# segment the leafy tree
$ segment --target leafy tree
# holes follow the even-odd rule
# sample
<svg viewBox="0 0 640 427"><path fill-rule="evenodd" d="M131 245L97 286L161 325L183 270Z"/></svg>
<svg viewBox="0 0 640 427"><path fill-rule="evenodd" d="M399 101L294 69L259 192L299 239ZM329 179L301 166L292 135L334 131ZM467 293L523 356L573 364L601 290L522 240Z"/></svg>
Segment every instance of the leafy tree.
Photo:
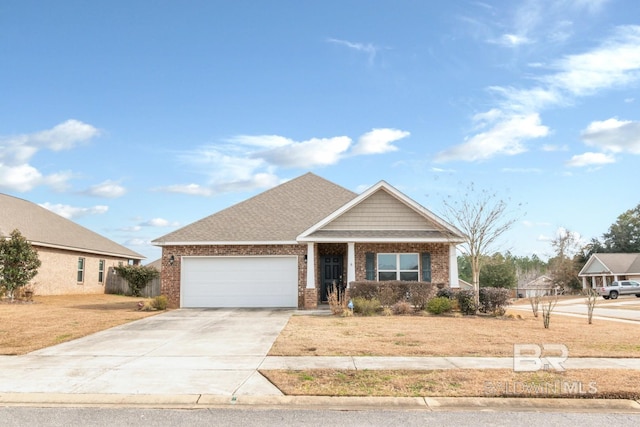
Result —
<svg viewBox="0 0 640 427"><path fill-rule="evenodd" d="M458 270L459 278L467 282L472 283L472 274L470 261L468 256L464 255L459 255L457 258Z"/></svg>
<svg viewBox="0 0 640 427"><path fill-rule="evenodd" d="M22 235L17 229L10 234L10 238L7 239L0 237L0 287L5 288L13 302L15 291L26 285L37 275L41 262L38 257L37 251Z"/></svg>
<svg viewBox="0 0 640 427"><path fill-rule="evenodd" d="M480 271L479 279L481 287L510 288L514 288L517 282L515 265L511 259L504 257L501 253L497 253L485 262Z"/></svg>
<svg viewBox="0 0 640 427"><path fill-rule="evenodd" d="M467 189L461 200L452 202L445 200L443 216L465 234L467 240L462 245L470 261L472 274L472 282L476 295L476 306L479 306L479 278L483 255L488 255L497 240L515 224L518 218L511 213L507 201L498 198L496 194L483 190L477 191L472 183Z"/></svg>
<svg viewBox="0 0 640 427"><path fill-rule="evenodd" d="M128 265L124 266L118 266L114 268L117 274L127 280L128 284L133 296L139 297L142 291L154 278L159 277L159 272L156 268L148 266Z"/></svg>
<svg viewBox="0 0 640 427"><path fill-rule="evenodd" d="M615 223L611 225L608 232L603 235L604 242L603 245L607 252L616 252L629 253L640 252L640 203L635 208L628 210L620 215L617 219Z"/></svg>

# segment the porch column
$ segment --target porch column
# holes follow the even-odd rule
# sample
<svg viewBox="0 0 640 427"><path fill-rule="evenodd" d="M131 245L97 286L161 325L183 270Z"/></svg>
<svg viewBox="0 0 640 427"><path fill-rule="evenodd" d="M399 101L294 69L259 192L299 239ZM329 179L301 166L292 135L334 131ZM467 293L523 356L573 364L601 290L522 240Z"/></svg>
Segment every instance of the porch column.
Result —
<svg viewBox="0 0 640 427"><path fill-rule="evenodd" d="M594 290L596 287L596 279L595 281L596 277L595 276L591 276L591 286Z"/></svg>
<svg viewBox="0 0 640 427"><path fill-rule="evenodd" d="M606 275L602 275L603 286L607 286L607 277Z"/></svg>
<svg viewBox="0 0 640 427"><path fill-rule="evenodd" d="M318 304L318 291L316 287L315 247L313 242L307 242L306 267L307 272L306 277L306 286L304 290L304 309L316 309Z"/></svg>
<svg viewBox="0 0 640 427"><path fill-rule="evenodd" d="M307 242L307 253L306 258L307 268L307 272L306 289L313 289L316 287L315 282L315 250L313 242Z"/></svg>
<svg viewBox="0 0 640 427"><path fill-rule="evenodd" d="M588 288L587 283L587 279L584 275L582 278L582 286L583 290L587 289Z"/></svg>
<svg viewBox="0 0 640 427"><path fill-rule="evenodd" d="M356 280L355 269L355 242L348 242L347 261L347 288L351 282Z"/></svg>
<svg viewBox="0 0 640 427"><path fill-rule="evenodd" d="M449 286L452 288L459 288L459 277L457 261L456 245L452 244L449 247Z"/></svg>

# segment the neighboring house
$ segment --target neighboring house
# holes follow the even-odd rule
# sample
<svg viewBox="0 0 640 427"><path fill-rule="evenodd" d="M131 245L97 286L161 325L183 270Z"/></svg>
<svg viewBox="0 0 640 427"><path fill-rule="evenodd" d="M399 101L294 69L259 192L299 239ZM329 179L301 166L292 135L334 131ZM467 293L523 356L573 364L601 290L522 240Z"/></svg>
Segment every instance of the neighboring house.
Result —
<svg viewBox="0 0 640 427"><path fill-rule="evenodd" d="M553 284L553 281L549 276L543 275L525 284L518 286L517 291L517 298L527 298L537 296L556 295L560 292L560 287Z"/></svg>
<svg viewBox="0 0 640 427"><path fill-rule="evenodd" d="M460 290L469 290L473 291L474 289L474 288L473 284L466 281L462 279L458 279L458 283Z"/></svg>
<svg viewBox="0 0 640 427"><path fill-rule="evenodd" d="M162 247L162 291L174 305L182 307L286 307L313 308L326 300L327 290L334 282L347 286L351 281L372 280L419 280L458 288L456 245L464 241L462 233L385 182L380 182L359 195L311 173L301 176L157 239L151 243Z"/></svg>
<svg viewBox="0 0 640 427"><path fill-rule="evenodd" d="M578 275L582 279L583 289L601 287L619 280L640 280L640 253L597 253L592 255Z"/></svg>
<svg viewBox="0 0 640 427"><path fill-rule="evenodd" d="M52 212L32 202L4 194L0 194L0 238L8 238L13 230L18 229L37 251L42 264L37 275L32 281L35 285L35 294L42 295L104 293L104 285L109 267L130 263L137 264L145 257Z"/></svg>

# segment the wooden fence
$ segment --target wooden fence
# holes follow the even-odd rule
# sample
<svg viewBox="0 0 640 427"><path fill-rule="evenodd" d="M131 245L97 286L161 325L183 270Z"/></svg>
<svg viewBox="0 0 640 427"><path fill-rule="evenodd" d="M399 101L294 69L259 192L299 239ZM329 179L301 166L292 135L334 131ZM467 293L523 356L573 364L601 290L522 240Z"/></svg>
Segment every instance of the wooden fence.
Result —
<svg viewBox="0 0 640 427"><path fill-rule="evenodd" d="M106 279L105 288L105 294L132 295L127 281L115 273L114 267L109 267ZM141 292L141 297L152 298L161 295L160 284L160 277L157 277L150 282Z"/></svg>

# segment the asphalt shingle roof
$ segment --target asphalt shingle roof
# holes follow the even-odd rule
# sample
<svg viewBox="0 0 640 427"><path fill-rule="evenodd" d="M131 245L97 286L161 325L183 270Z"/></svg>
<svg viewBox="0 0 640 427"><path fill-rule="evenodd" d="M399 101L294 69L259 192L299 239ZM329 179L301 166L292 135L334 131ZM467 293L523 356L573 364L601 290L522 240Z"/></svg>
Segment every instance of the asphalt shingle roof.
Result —
<svg viewBox="0 0 640 427"><path fill-rule="evenodd" d="M0 194L0 236L7 237L17 228L23 236L34 245L39 245L93 253L117 256L130 259L141 259L145 257L113 241L29 201L4 194Z"/></svg>
<svg viewBox="0 0 640 427"><path fill-rule="evenodd" d="M357 194L312 173L308 173L248 199L152 241L157 244L171 243L210 242L294 242L298 235L323 219L356 197Z"/></svg>

